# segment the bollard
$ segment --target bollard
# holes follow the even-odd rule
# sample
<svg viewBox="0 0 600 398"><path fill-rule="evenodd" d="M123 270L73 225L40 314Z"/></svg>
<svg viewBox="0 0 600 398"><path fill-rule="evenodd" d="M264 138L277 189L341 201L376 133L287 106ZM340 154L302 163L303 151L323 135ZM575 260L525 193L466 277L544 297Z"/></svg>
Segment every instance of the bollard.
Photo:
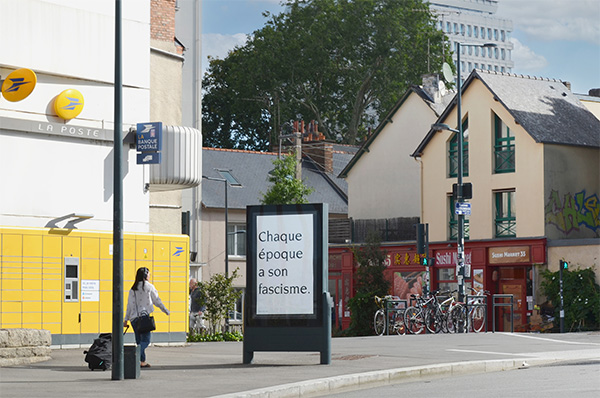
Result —
<svg viewBox="0 0 600 398"><path fill-rule="evenodd" d="M124 379L136 379L140 377L140 347L136 345L124 345Z"/></svg>

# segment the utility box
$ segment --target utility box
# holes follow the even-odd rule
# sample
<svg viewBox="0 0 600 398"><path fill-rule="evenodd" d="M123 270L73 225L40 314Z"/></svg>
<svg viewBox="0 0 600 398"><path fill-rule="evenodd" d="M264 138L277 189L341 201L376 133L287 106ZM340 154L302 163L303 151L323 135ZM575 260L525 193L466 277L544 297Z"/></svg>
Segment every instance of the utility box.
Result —
<svg viewBox="0 0 600 398"><path fill-rule="evenodd" d="M124 345L124 379L136 379L140 377L140 347L136 345Z"/></svg>

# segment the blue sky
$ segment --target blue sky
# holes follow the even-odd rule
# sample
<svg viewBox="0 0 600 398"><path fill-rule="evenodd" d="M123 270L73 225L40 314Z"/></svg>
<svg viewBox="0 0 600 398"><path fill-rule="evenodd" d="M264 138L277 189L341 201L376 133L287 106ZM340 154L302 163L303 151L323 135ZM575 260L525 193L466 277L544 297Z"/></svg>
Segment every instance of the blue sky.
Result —
<svg viewBox="0 0 600 398"><path fill-rule="evenodd" d="M564 80L572 83L572 92L587 94L590 88L600 88L600 0L499 0L497 16L513 20L512 40L514 45L512 56L515 66L512 73ZM202 12L203 50L203 69L205 69L207 56L222 58L236 45L241 45L245 42L247 35L262 27L267 20L261 13L268 11L275 14L281 12L280 0L203 0Z"/></svg>

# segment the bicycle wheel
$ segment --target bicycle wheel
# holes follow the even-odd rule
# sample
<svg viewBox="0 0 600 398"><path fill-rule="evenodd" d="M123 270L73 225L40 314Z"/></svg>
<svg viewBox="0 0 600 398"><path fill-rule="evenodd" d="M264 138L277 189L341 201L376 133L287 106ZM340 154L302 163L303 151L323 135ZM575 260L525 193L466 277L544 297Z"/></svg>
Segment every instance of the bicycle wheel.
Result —
<svg viewBox="0 0 600 398"><path fill-rule="evenodd" d="M423 332L425 328L425 321L422 310L416 307L410 307L405 311L404 318L407 332L413 334L419 334Z"/></svg>
<svg viewBox="0 0 600 398"><path fill-rule="evenodd" d="M431 310L426 313L425 318L425 322L427 330L431 333L439 333L442 329L442 315L440 311L436 310Z"/></svg>
<svg viewBox="0 0 600 398"><path fill-rule="evenodd" d="M374 320L374 326L375 334L380 336L384 334L385 328L385 315L384 310L380 309L375 313Z"/></svg>
<svg viewBox="0 0 600 398"><path fill-rule="evenodd" d="M470 316L470 323L473 331L477 333L481 331L483 328L485 323L485 319L484 308L482 307L476 307L471 311Z"/></svg>
<svg viewBox="0 0 600 398"><path fill-rule="evenodd" d="M466 308L462 304L458 304L453 307L448 315L447 326L449 333L459 333L466 332L467 322L467 317Z"/></svg>

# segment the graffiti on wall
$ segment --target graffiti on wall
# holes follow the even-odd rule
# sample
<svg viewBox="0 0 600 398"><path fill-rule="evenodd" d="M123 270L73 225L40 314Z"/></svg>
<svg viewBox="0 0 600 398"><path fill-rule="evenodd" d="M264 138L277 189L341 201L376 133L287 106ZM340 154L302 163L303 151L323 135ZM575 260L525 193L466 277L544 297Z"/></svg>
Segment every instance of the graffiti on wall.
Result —
<svg viewBox="0 0 600 398"><path fill-rule="evenodd" d="M545 223L554 225L563 233L568 234L574 231L578 231L583 228L589 228L598 234L600 231L600 202L597 194L586 195L585 189L575 194L568 193L563 196L562 201L557 191L552 190L549 198L545 206Z"/></svg>

